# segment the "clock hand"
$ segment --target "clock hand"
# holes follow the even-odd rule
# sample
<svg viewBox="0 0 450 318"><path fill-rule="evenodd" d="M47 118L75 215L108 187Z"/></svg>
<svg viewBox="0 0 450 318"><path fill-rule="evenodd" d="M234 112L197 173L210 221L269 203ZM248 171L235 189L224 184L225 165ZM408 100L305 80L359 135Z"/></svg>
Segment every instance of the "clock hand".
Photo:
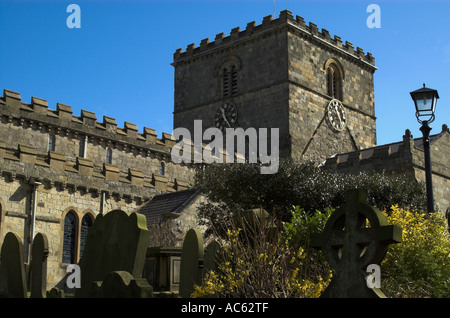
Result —
<svg viewBox="0 0 450 318"><path fill-rule="evenodd" d="M225 110L222 108L221 107L222 116L225 121L228 125L228 127L232 127L231 126L227 119L225 115Z"/></svg>
<svg viewBox="0 0 450 318"><path fill-rule="evenodd" d="M336 114L337 114L340 124L342 125L342 120L339 113L337 105L335 105Z"/></svg>

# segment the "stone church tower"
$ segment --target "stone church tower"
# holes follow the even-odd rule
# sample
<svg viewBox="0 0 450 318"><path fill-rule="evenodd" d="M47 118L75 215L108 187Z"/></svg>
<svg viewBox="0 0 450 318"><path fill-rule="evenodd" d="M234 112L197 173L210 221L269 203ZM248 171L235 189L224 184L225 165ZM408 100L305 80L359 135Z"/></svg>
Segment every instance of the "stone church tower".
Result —
<svg viewBox="0 0 450 318"><path fill-rule="evenodd" d="M344 44L339 36L332 38L327 30L321 30L313 23L306 24L302 17L295 17L287 10L281 12L277 20L268 15L259 26L250 21L243 31L239 27L232 29L230 35L218 34L213 42L203 39L198 47L191 43L184 53L181 48L175 52L172 65L175 69L174 128L185 127L193 133L193 120L202 119L203 130L210 127L223 127L220 107L225 106L225 113L228 120L225 127L258 128L279 128L280 156L320 162L335 154L371 147L376 144L376 120L374 106L374 86L373 75L376 69L372 55L354 47L349 41Z"/></svg>

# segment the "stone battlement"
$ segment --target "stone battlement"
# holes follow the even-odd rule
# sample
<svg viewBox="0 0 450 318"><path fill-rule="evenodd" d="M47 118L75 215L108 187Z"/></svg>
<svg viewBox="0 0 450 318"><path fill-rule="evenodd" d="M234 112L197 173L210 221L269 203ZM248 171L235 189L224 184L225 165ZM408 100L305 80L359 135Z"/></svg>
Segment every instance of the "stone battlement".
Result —
<svg viewBox="0 0 450 318"><path fill-rule="evenodd" d="M403 167L419 167L424 165L423 160L423 149L422 138L413 138L410 131L406 130L402 141L342 154L338 154L326 160L325 166L333 170L344 172L359 171L391 171L399 171ZM447 177L450 177L450 168L447 164L448 160L446 154L435 151L432 157L432 167L433 173ZM429 136L432 149L439 140L450 139L450 134L446 125L443 125L442 130L439 134Z"/></svg>
<svg viewBox="0 0 450 318"><path fill-rule="evenodd" d="M61 103L57 103L56 110L49 110L47 100L40 98L32 97L30 104L22 102L20 93L5 89L3 92L3 97L0 97L0 116L5 116L7 122L11 122L15 119L19 121L19 124L30 126L35 125L39 128L54 129L58 132L88 135L88 137L101 139L101 141L111 142L142 151L148 151L166 154L170 154L170 149L176 142L171 134L162 132L162 138L157 138L157 133L153 128L144 127L142 133L139 133L136 125L132 123L125 121L123 127L118 127L115 118L103 116L103 122L98 122L95 113L87 110L81 110L80 116L73 115L72 107Z"/></svg>
<svg viewBox="0 0 450 318"><path fill-rule="evenodd" d="M371 53L365 53L363 49L359 47L355 47L351 42L345 41L345 44L340 37L336 35L332 38L328 30L322 28L320 31L316 24L311 22L307 25L303 17L297 15L295 19L291 11L285 10L280 12L279 17L275 19L270 15L263 18L262 24L256 25L255 21L249 22L244 30L239 27L233 28L227 37L223 32L216 35L214 41L210 42L209 38L201 40L199 48L193 43L189 44L184 53L182 48L177 49L173 57L174 63L181 62L196 56L199 56L209 51L235 42L244 40L253 35L260 34L277 27L287 26L292 28L301 33L301 35L309 39L316 41L355 59L364 62L374 68L375 60Z"/></svg>
<svg viewBox="0 0 450 318"><path fill-rule="evenodd" d="M126 198L140 202L148 201L154 194L184 190L188 187L188 181L175 178L173 182L165 176L154 173L146 173L137 169L129 168L126 173L120 171L118 166L105 163L102 168L94 167L92 160L78 157L74 162L68 161L64 155L50 150L47 155L37 153L35 147L19 144L16 149L6 147L4 142L0 141L0 175L10 182L20 179L27 183L32 179L41 183L49 190L54 187L62 191L70 187L74 191L88 192L98 196L102 192L110 196L114 196L118 199Z"/></svg>

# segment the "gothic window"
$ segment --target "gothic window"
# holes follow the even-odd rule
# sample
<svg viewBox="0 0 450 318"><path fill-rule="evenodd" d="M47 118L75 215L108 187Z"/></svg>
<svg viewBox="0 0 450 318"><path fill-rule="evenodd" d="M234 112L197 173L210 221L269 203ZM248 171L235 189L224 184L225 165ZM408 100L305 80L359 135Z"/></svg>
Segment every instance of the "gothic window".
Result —
<svg viewBox="0 0 450 318"><path fill-rule="evenodd" d="M112 149L110 148L108 148L106 154L106 163L108 164L112 164Z"/></svg>
<svg viewBox="0 0 450 318"><path fill-rule="evenodd" d="M55 135L49 135L48 146L48 150L51 151L55 151L56 142L56 138Z"/></svg>
<svg viewBox="0 0 450 318"><path fill-rule="evenodd" d="M232 65L223 69L223 96L226 97L231 96L237 94L238 90L237 71L237 70L236 66Z"/></svg>
<svg viewBox="0 0 450 318"><path fill-rule="evenodd" d="M241 61L238 56L233 55L224 58L218 62L215 68L214 72L214 76L220 78L220 85L222 97L230 97L238 93L238 74L242 67Z"/></svg>
<svg viewBox="0 0 450 318"><path fill-rule="evenodd" d="M328 95L335 99L342 100L342 73L338 64L334 62L329 62L326 68L327 84L327 91Z"/></svg>
<svg viewBox="0 0 450 318"><path fill-rule="evenodd" d="M79 252L80 258L80 260L83 254L87 236L89 228L90 228L93 222L93 221L90 215L88 214L84 214L86 215L82 218L80 232L80 254Z"/></svg>
<svg viewBox="0 0 450 318"><path fill-rule="evenodd" d="M164 162L161 162L160 165L160 175L165 175L165 166Z"/></svg>
<svg viewBox="0 0 450 318"><path fill-rule="evenodd" d="M71 211L66 214L64 221L64 225L63 244L62 263L67 264L75 264L76 237L76 232L77 228L76 223L76 218L73 212Z"/></svg>

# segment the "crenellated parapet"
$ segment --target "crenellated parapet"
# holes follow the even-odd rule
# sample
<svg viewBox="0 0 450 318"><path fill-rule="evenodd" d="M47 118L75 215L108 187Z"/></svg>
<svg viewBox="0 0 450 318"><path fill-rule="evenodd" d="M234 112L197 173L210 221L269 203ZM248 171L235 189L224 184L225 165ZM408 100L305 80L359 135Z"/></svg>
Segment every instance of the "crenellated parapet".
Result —
<svg viewBox="0 0 450 318"><path fill-rule="evenodd" d="M370 171L385 171L399 173L405 173L408 169L411 176L414 176L414 168L424 169L424 158L422 138L413 138L411 132L407 129L402 141L342 154L338 154L327 159L324 165L331 170L345 173L349 172ZM450 145L450 133L446 125L443 125L442 130L439 134L430 136L432 156L432 167L433 173L442 176L446 178L450 178L450 168L448 164L448 156L443 150Z"/></svg>
<svg viewBox="0 0 450 318"><path fill-rule="evenodd" d="M363 49L359 47L355 48L353 44L347 41L343 42L340 36L335 35L332 38L328 30L324 29L319 30L318 26L312 22L306 23L303 17L297 15L295 19L291 11L285 10L280 12L279 17L274 19L272 15L264 17L262 23L257 25L255 21L247 23L246 28L242 29L239 27L233 28L227 37L223 32L216 35L213 42L208 38L201 40L199 47L194 43L189 44L184 52L182 48L177 49L173 56L173 64L190 60L197 57L201 57L209 53L214 50L236 44L247 40L251 37L253 39L258 35L264 36L266 32L274 30L278 28L286 27L303 37L315 42L316 44L325 46L355 61L361 62L371 69L376 69L375 64L375 60L370 52L365 53Z"/></svg>
<svg viewBox="0 0 450 318"><path fill-rule="evenodd" d="M91 138L119 145L142 152L149 152L165 154L170 154L170 149L173 145L173 138L170 134L163 132L161 138L157 138L157 134L154 129L146 127L140 132L135 124L125 121L123 127L119 127L115 119L108 116L103 116L103 121L99 122L95 113L87 110L82 109L79 117L74 115L71 106L57 102L56 110L49 109L46 99L31 97L31 103L22 102L20 93L5 89L4 88L3 95L0 99L0 116L4 117L7 122L18 121L18 124L26 126L37 126L38 129L45 129L68 135L85 135Z"/></svg>
<svg viewBox="0 0 450 318"><path fill-rule="evenodd" d="M94 193L114 193L116 197L138 198L142 202L156 194L186 189L190 184L194 168L193 164L176 165L171 162L171 149L175 144L175 139L171 134L163 132L160 139L154 129L145 127L141 133L135 124L125 121L123 127L118 127L116 120L108 116L103 116L103 121L98 123L96 113L83 109L79 116L74 115L71 106L58 102L55 110L49 109L47 101L33 96L30 103L23 102L19 92L4 89L0 102L1 135L0 150L1 173L7 180L14 180L21 177L26 181L30 178L46 183L51 187L59 187L63 189L71 185L73 189L88 189ZM59 148L55 150L47 148L50 135L57 135ZM106 162L106 149L113 149L116 162ZM89 152L84 156L79 154L84 142L89 143ZM164 175L158 175L162 164L172 166Z"/></svg>
<svg viewBox="0 0 450 318"><path fill-rule="evenodd" d="M27 183L31 180L41 182L47 189L56 188L61 191L70 188L74 191L88 192L97 195L104 193L114 196L119 199L123 198L136 201L138 205L146 201L156 194L184 190L189 187L189 181L178 178L170 180L165 176L154 173L149 173L136 169L130 168L125 172L121 171L118 166L106 163L100 168L94 166L92 161L85 158L77 157L75 162L70 161L61 153L49 151L47 156L39 155L33 146L19 144L17 148L8 148L3 141L0 141L0 176L5 178L8 183L20 179Z"/></svg>

